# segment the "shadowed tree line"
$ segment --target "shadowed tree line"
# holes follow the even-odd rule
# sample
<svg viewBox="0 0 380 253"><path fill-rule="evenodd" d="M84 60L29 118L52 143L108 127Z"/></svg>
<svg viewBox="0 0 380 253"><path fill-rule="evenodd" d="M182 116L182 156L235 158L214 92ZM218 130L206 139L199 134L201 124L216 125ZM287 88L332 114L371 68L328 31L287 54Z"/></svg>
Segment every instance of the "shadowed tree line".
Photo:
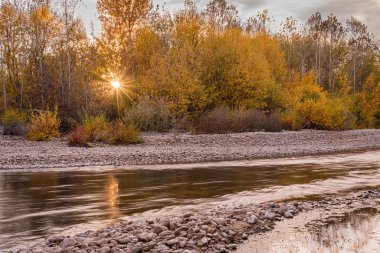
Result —
<svg viewBox="0 0 380 253"><path fill-rule="evenodd" d="M0 38L1 108L42 109L58 107L59 114L63 121L77 120L83 115L103 114L110 118L120 117L124 120L138 124L143 130L160 130L173 127L188 128L192 124L196 129L201 120L212 120L234 116L232 122L259 121L266 115L270 118L276 114L283 128L291 129L312 128L336 130L364 127L374 128L380 126L380 73L377 43L365 24L352 16L343 22L332 14L326 17L316 12L303 24L290 16L278 26L266 10L246 20L241 19L235 6L224 0L213 0L202 10L193 1L185 0L183 8L175 12L171 12L149 0L133 1L98 0L97 5L102 31L98 37L85 32L82 20L74 15L76 8L83 3L79 0L36 0L20 1L2 0L0 8ZM122 84L120 89L111 88L110 82L117 80ZM240 126L235 130L248 130ZM225 110L233 113L219 113Z"/></svg>

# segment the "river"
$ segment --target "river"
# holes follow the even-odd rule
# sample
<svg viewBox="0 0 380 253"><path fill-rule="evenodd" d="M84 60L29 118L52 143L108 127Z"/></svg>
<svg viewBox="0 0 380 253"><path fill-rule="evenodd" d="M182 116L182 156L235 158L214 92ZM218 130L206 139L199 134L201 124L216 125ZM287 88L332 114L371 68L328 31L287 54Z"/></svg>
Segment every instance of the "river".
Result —
<svg viewBox="0 0 380 253"><path fill-rule="evenodd" d="M167 212L190 206L194 208L231 202L236 203L257 203L295 199L316 199L332 194L342 194L358 190L378 188L380 184L380 151L322 156L264 160L210 163L186 165L171 165L106 168L81 168L65 170L25 171L0 171L0 249L27 244L48 235L86 227L93 223L98 225L111 220L131 215Z"/></svg>

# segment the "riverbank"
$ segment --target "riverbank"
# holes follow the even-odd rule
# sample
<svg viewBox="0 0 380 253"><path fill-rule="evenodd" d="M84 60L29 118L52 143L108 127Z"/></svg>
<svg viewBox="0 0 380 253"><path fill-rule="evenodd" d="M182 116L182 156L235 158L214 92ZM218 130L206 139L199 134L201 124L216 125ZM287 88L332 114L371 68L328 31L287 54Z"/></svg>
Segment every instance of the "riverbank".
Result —
<svg viewBox="0 0 380 253"><path fill-rule="evenodd" d="M283 203L271 203L255 205L225 205L209 210L189 212L184 214L158 217L143 219L126 220L96 231L89 231L73 236L53 236L46 239L45 243L37 245L31 248L26 248L8 252L28 253L33 252L99 252L103 253L116 252L122 252L140 253L144 252L161 253L188 253L209 252L226 253L238 250L238 253L252 252L256 249L265 245L255 245L255 238L273 230L279 224L284 223L288 220L294 219L296 224L300 224L300 218L305 226L304 218L308 216L307 222L322 222L323 217L331 217L325 214L335 215L339 212L350 211L366 207L378 212L380 205L380 190L373 190L344 196L314 201L307 201ZM278 240L272 236L272 240Z"/></svg>
<svg viewBox="0 0 380 253"><path fill-rule="evenodd" d="M69 147L66 141L61 139L55 139L49 142L32 142L19 137L5 136L0 136L0 169L6 170L17 169L34 169L80 167L89 166L115 166L188 163L259 159L264 158L271 158L288 157L360 151L375 149L380 149L380 130L360 130L337 132L307 130L296 132L267 133L263 132L227 134L219 135L194 135L186 133L143 133L144 144L125 146L111 146L103 144L95 144L93 148Z"/></svg>

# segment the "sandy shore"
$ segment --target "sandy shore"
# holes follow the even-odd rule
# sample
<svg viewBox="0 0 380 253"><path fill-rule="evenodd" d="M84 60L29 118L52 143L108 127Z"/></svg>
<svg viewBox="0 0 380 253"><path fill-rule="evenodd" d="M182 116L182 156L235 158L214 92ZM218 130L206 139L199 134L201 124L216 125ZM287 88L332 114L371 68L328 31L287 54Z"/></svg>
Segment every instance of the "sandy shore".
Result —
<svg viewBox="0 0 380 253"><path fill-rule="evenodd" d="M186 133L144 133L144 144L127 146L110 146L102 144L95 144L93 148L87 148L69 147L64 140L58 139L47 142L31 142L18 137L0 136L0 169L24 169L57 168L92 166L111 166L186 163L239 160L265 158L287 157L307 155L325 154L337 152L360 151L380 148L380 130L360 130L339 132L310 131L272 133L259 132L217 135L193 135Z"/></svg>

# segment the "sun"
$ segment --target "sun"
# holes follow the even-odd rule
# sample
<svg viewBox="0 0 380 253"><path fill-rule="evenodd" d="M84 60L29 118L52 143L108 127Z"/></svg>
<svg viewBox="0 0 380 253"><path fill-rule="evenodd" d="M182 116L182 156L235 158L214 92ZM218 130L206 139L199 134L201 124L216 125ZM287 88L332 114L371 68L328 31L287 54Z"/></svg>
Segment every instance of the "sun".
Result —
<svg viewBox="0 0 380 253"><path fill-rule="evenodd" d="M120 88L120 82L116 80L112 81L111 82L111 86L112 84L113 88L117 89Z"/></svg>

